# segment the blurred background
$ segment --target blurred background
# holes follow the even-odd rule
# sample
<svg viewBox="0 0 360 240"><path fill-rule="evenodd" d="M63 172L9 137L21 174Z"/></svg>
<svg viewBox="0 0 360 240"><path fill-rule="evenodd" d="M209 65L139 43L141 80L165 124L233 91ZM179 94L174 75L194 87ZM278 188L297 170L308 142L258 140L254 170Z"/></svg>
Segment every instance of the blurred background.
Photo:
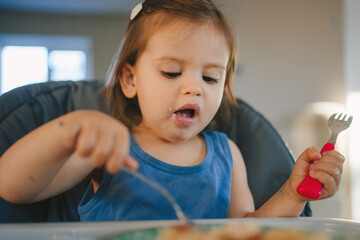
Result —
<svg viewBox="0 0 360 240"><path fill-rule="evenodd" d="M236 95L249 103L266 117L281 134L296 159L303 150L311 145L321 148L328 138L330 133L327 127L327 119L334 112L348 112L355 117L350 129L340 134L336 147L347 159L339 192L331 199L312 203L314 217L330 217L360 220L360 188L360 143L359 139L360 129L360 1L353 0L218 0L216 2L228 18L238 39L240 60L235 84ZM113 57L122 39L132 8L140 1L134 0L0 0L0 94L22 85L38 82L65 80L103 80Z"/></svg>

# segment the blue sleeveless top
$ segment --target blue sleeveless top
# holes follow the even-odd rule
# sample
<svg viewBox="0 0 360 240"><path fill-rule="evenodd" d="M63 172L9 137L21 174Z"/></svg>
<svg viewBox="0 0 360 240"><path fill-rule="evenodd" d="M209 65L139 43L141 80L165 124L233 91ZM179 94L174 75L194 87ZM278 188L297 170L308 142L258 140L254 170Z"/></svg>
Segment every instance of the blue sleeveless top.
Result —
<svg viewBox="0 0 360 240"><path fill-rule="evenodd" d="M165 188L173 197L187 216L193 219L218 218L226 218L230 201L231 183L231 178L233 165L231 152L226 135L215 131L201 133L206 141L207 153L205 159L201 164L189 167L185 167L173 165L163 162L151 156L141 149L131 136L130 155L134 157L139 163L139 167L138 171L155 181ZM90 184L78 206L81 221L103 221L154 220L177 219L174 210L165 198L155 190L127 173L121 171L115 175L106 174L95 195L92 184Z"/></svg>

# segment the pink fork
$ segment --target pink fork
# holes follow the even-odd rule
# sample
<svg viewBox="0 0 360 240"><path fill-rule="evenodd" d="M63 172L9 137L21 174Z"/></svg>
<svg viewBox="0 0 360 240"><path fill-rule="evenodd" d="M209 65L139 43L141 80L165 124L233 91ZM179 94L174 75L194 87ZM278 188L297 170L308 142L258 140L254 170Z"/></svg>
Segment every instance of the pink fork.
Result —
<svg viewBox="0 0 360 240"><path fill-rule="evenodd" d="M331 135L329 139L322 149L321 154L326 151L334 150L337 137L340 132L348 128L352 121L353 117L351 116L347 117L347 115L342 113L339 115L336 113L330 117L328 121L328 125L331 131ZM321 198L322 187L322 183L318 180L311 177L307 174L305 178L299 185L297 188L297 191L300 195L310 199L314 199L315 200Z"/></svg>

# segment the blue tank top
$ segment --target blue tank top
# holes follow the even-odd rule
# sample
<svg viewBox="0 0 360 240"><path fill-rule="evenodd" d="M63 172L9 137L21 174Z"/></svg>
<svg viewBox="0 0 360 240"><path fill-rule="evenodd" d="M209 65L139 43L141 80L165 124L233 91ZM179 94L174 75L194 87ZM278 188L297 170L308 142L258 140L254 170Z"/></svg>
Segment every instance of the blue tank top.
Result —
<svg viewBox="0 0 360 240"><path fill-rule="evenodd" d="M195 219L218 218L226 218L230 200L232 167L233 167L232 157L226 134L214 131L202 133L206 143L207 152L205 159L201 164L189 167L185 167L173 165L163 162L151 156L141 149L131 136L130 154L139 162L139 167L138 171L165 187L174 198L188 217ZM81 221L103 221L154 220L177 219L174 210L165 198L155 190L127 173L121 171L115 175L106 174L96 193L94 195L92 183L90 184L78 206Z"/></svg>

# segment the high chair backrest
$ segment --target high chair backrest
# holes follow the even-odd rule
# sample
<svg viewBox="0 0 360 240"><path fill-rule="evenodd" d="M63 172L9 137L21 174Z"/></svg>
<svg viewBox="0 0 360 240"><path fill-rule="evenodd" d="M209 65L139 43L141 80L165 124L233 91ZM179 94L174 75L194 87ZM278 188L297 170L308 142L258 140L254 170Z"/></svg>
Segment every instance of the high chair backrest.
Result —
<svg viewBox="0 0 360 240"><path fill-rule="evenodd" d="M63 81L34 84L18 88L0 96L0 156L16 141L34 129L55 118L77 109L96 109L104 111L101 100L103 85L102 81ZM248 176L249 186L254 198L256 209L260 206L275 193L288 178L294 163L293 157L277 132L265 118L242 100L238 99L238 107L235 112L233 123L227 134L239 147L245 160ZM0 198L0 223L23 222L46 222L69 221L80 221L77 212L77 206L90 180L85 178L81 183L64 193L40 202L29 204L12 204ZM311 209L307 203L302 216L311 216Z"/></svg>

